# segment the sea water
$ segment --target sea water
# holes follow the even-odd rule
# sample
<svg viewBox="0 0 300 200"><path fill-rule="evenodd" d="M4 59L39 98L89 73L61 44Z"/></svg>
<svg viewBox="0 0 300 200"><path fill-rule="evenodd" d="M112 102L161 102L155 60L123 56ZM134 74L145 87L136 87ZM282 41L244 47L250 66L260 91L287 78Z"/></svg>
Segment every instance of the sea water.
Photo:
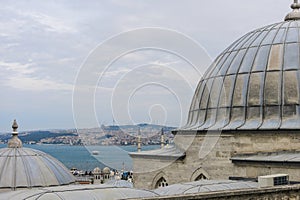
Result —
<svg viewBox="0 0 300 200"><path fill-rule="evenodd" d="M98 167L102 169L107 166L112 169L120 170L124 168L129 171L132 170L132 160L128 153L137 151L137 146L80 146L60 145L56 145L52 144L48 145L28 145L24 144L23 146L29 148L36 149L47 153L60 161L69 169L74 167L80 170L87 171L91 171L95 168ZM158 149L161 147L158 145L152 145L150 146L143 146L141 150L149 150ZM100 153L97 155L92 155L92 151L97 151ZM2 148L8 146L1 144L0 147Z"/></svg>

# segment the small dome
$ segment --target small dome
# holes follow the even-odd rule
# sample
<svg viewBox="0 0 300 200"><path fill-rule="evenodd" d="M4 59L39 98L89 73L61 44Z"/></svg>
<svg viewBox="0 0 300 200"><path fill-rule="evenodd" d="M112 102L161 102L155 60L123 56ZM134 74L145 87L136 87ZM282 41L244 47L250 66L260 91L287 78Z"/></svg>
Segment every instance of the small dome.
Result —
<svg viewBox="0 0 300 200"><path fill-rule="evenodd" d="M110 169L107 167L106 166L103 170L103 173L106 174L110 174Z"/></svg>
<svg viewBox="0 0 300 200"><path fill-rule="evenodd" d="M220 54L203 76L198 85L190 109L188 122L186 126L181 129L186 130L249 130L258 129L262 130L271 129L300 129L300 111L299 107L300 99L299 91L300 79L300 52L299 54L300 44L299 36L300 28L300 21L296 20L289 20L287 21L274 24L263 27L246 34L231 45L222 53Z"/></svg>
<svg viewBox="0 0 300 200"><path fill-rule="evenodd" d="M0 189L7 188L15 189L18 188L28 188L37 187L56 186L70 184L75 182L75 178L62 163L57 160L49 155L40 151L22 147L22 143L18 136L17 130L18 126L15 119L12 127L13 129L12 135L12 139L8 143L8 148L4 148L0 149Z"/></svg>
<svg viewBox="0 0 300 200"><path fill-rule="evenodd" d="M31 200L76 200L80 199L89 200L105 200L128 199L136 199L156 197L158 198L158 194L151 191L131 188L129 188L125 185L121 185L117 184L116 185L100 184L94 185L78 185L66 186L43 188L38 188L30 190L21 190L17 192L9 191L11 192L0 193L0 199L18 200L22 199Z"/></svg>
<svg viewBox="0 0 300 200"><path fill-rule="evenodd" d="M93 169L93 174L97 174L101 173L101 169L98 167L97 167Z"/></svg>
<svg viewBox="0 0 300 200"><path fill-rule="evenodd" d="M13 188L11 189L20 188L43 187L50 186L54 186L70 184L76 182L73 176L63 164L54 158L47 154L40 151L27 148L2 148L0 151L0 188Z"/></svg>

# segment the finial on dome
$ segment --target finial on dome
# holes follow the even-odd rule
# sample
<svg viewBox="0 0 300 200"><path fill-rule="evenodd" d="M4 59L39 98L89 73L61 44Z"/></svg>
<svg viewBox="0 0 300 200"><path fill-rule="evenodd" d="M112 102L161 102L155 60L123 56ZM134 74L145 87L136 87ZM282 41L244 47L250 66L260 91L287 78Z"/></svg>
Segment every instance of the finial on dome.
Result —
<svg viewBox="0 0 300 200"><path fill-rule="evenodd" d="M285 21L296 20L300 20L300 10L299 12L300 6L300 2L299 4L298 0L294 0L294 2L291 6L291 8L294 10L288 14L285 18Z"/></svg>
<svg viewBox="0 0 300 200"><path fill-rule="evenodd" d="M12 133L12 137L8 142L8 148L21 148L22 146L22 142L18 137L18 133L17 128L18 130L18 125L16 120L15 119L12 125L13 132Z"/></svg>
<svg viewBox="0 0 300 200"><path fill-rule="evenodd" d="M16 119L15 119L12 126L13 132L17 132L18 126Z"/></svg>

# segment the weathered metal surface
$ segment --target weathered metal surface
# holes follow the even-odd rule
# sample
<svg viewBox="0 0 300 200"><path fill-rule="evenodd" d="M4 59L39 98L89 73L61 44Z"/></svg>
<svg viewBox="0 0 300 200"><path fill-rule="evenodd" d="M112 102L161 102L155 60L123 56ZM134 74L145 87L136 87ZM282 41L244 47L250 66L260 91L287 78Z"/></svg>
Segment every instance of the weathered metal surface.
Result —
<svg viewBox="0 0 300 200"><path fill-rule="evenodd" d="M47 154L40 151L35 150L27 148L2 148L0 151L0 188L13 188L11 189L20 188L43 187L48 186L63 185L72 183L76 182L73 176L65 166L60 162L54 158Z"/></svg>
<svg viewBox="0 0 300 200"><path fill-rule="evenodd" d="M16 191L4 193L0 193L0 199L18 200L22 199L33 200L63 200L61 199L70 200L83 200L81 199L90 200L111 200L122 199L139 198L152 197L159 196L155 192L124 187L122 186L119 187L106 184L100 185L79 185L67 186L51 187L39 189L23 190Z"/></svg>
<svg viewBox="0 0 300 200"><path fill-rule="evenodd" d="M133 157L136 156L159 156L169 158L176 158L174 159L185 157L185 153L180 150L180 149L175 146L172 145L166 146L165 147L160 149L148 151L134 152L128 154Z"/></svg>
<svg viewBox="0 0 300 200"><path fill-rule="evenodd" d="M230 46L220 55L217 58L202 78L197 88L192 102L187 125L182 128L182 130L243 130L258 129L262 130L273 129L300 129L299 95L300 89L300 53L299 32L300 21L295 21L289 20L284 22L273 24L253 31L240 38Z"/></svg>
<svg viewBox="0 0 300 200"><path fill-rule="evenodd" d="M159 188L153 191L163 196L169 196L176 195L191 194L205 192L212 192L233 190L257 188L258 186L259 185L255 182L237 181L223 180L225 181L211 180L202 180L200 181L187 183L171 185L171 186L164 188Z"/></svg>
<svg viewBox="0 0 300 200"><path fill-rule="evenodd" d="M279 162L288 164L289 163L300 163L300 152L292 152L290 153L281 152L277 153L268 153L270 154L265 153L249 155L244 155L234 156L231 160L236 162L239 161L259 162Z"/></svg>

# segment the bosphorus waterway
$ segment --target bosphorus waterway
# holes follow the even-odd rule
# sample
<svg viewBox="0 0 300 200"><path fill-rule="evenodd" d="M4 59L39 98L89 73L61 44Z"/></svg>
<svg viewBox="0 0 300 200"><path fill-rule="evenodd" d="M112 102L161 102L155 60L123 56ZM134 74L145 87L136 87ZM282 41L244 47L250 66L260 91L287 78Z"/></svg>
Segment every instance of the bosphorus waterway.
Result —
<svg viewBox="0 0 300 200"><path fill-rule="evenodd" d="M129 157L128 152L133 152L137 151L137 146L80 146L60 145L56 145L52 144L48 145L27 145L25 144L22 146L39 150L49 154L63 163L66 167L70 169L74 167L80 170L92 171L95 167L99 167L102 169L106 166L110 168L117 169L119 170L123 168L123 162L125 170L132 170L132 159ZM143 150L151 150L160 148L160 145L153 145L149 146L143 146ZM97 151L100 153L97 155L92 155L91 151ZM1 144L0 147L3 148L7 146L6 144Z"/></svg>

